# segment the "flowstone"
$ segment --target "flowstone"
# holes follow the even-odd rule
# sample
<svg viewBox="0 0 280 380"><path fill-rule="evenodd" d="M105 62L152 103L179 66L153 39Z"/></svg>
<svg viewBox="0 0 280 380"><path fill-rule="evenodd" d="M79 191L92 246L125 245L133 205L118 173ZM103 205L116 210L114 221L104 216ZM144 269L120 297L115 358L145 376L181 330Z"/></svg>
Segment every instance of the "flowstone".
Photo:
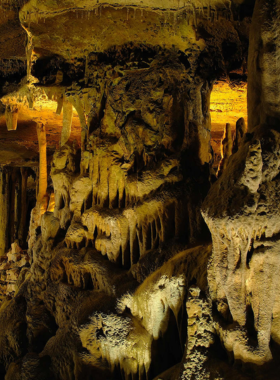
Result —
<svg viewBox="0 0 280 380"><path fill-rule="evenodd" d="M259 380L265 371L274 378L269 364L275 364L280 343L278 285L279 269L277 245L280 230L277 213L280 135L276 127L269 131L262 127L246 134L244 120L239 119L233 148L230 125L226 126L223 154L218 181L210 175L212 168L210 97L215 79L229 78L231 86L246 81L246 62L250 16L253 7L249 0L208 0L181 2L144 0L140 2L71 0L56 2L45 0L0 1L0 31L5 30L4 37L0 36L0 71L0 123L10 135L0 140L0 162L6 165L0 171L0 274L1 294L0 317L0 379L11 380L153 380L215 380L248 380L252 374ZM25 43L19 32L18 47L11 43L19 29L26 31ZM265 106L262 95L256 93L262 111ZM210 234L201 214L201 207L213 239L211 246ZM264 366L259 377L255 365ZM255 84L267 76L262 72ZM264 18L272 12L266 7ZM275 93L268 85L266 92Z"/></svg>
<svg viewBox="0 0 280 380"><path fill-rule="evenodd" d="M203 215L212 234L213 250L208 269L208 278L210 293L219 317L217 327L220 337L228 351L232 351L235 358L260 365L270 361L273 357L271 340L279 344L279 302L278 279L280 267L278 256L278 238L280 229L278 208L279 176L279 156L280 138L279 131L273 129L269 130L265 126L255 130L251 137L244 140L242 146L237 153L233 155L227 171L223 175L212 187L203 204Z"/></svg>

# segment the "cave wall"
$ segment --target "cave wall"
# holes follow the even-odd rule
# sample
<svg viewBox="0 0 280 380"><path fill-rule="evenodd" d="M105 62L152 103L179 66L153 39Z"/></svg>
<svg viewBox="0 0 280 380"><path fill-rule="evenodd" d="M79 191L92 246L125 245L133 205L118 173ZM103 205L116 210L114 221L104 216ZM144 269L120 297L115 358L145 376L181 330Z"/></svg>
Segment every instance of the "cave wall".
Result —
<svg viewBox="0 0 280 380"><path fill-rule="evenodd" d="M164 1L157 4L148 0L139 3L72 1L30 1L1 2L0 39L9 36L11 44L16 35L6 32L10 21L21 30L13 51L3 52L0 86L1 102L0 139L7 128L12 138L4 137L0 176L0 252L1 256L0 271L0 379L165 379L276 379L278 372L279 338L278 261L278 216L279 132L277 128L277 43L278 1L257 0L251 25L254 1ZM248 133L241 139L237 132L233 150L224 152L227 162L221 165L217 180L213 166L214 154L210 146L211 132L210 95L216 79L226 78L230 86L246 79L248 46ZM226 138L232 142L230 125ZM23 30L26 40L20 39Z"/></svg>

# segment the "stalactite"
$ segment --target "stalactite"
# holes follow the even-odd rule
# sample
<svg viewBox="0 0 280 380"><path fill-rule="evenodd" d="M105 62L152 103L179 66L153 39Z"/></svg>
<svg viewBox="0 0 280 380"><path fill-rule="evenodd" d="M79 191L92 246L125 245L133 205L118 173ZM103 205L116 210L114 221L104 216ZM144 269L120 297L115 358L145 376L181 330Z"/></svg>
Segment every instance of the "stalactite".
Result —
<svg viewBox="0 0 280 380"><path fill-rule="evenodd" d="M33 38L31 32L28 30L30 27L27 29L22 23L23 28L26 30L27 34L27 42L25 50L26 51L27 67L27 80L30 81L31 77L32 60L33 52Z"/></svg>
<svg viewBox="0 0 280 380"><path fill-rule="evenodd" d="M73 107L71 103L66 100L64 100L63 105L63 126L61 134L61 146L64 146L67 142L69 139L71 134L71 130L73 114Z"/></svg>

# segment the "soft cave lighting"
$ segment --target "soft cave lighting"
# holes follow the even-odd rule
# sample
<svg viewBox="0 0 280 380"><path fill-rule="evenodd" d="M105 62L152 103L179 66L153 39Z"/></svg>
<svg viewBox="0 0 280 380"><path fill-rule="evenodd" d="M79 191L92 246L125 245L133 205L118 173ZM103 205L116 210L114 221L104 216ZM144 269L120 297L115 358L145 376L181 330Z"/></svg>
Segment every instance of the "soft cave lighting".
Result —
<svg viewBox="0 0 280 380"><path fill-rule="evenodd" d="M214 83L212 92L211 93L210 103L211 125L211 145L213 149L214 157L214 167L217 168L221 159L221 151L222 147L221 144L223 137L226 124L230 124L232 139L234 139L236 132L236 123L240 118L244 118L246 126L248 122L247 105L247 82L241 81L235 82L228 80L219 80Z"/></svg>
<svg viewBox="0 0 280 380"><path fill-rule="evenodd" d="M278 53L280 42L280 0L28 0L22 1L0 0L0 380L52 380L278 380L280 371L280 265L279 252L280 230L279 204L280 184L280 67Z"/></svg>

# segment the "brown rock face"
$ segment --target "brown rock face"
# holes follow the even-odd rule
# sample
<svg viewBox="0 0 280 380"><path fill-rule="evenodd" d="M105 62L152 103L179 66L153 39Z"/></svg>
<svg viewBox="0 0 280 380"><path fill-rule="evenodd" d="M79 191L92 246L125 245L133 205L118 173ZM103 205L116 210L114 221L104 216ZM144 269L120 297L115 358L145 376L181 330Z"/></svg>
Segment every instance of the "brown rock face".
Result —
<svg viewBox="0 0 280 380"><path fill-rule="evenodd" d="M265 124L277 126L279 122L279 89L278 85L279 69L279 56L278 49L279 39L277 33L279 26L279 2L275 1L269 2L265 1L256 1L254 13L254 21L252 25L250 36L250 51L248 64L249 74L248 99L248 114L249 118L248 125L249 133L257 126L261 124Z"/></svg>
<svg viewBox="0 0 280 380"><path fill-rule="evenodd" d="M247 127L244 118L241 118L237 120L236 127L236 133L234 141L233 150L234 153L236 153L241 145L242 145L242 141L247 131Z"/></svg>
<svg viewBox="0 0 280 380"><path fill-rule="evenodd" d="M212 235L213 251L208 270L208 278L211 297L216 303L217 311L221 318L219 329L221 338L228 349L234 353L235 358L240 358L247 362L261 364L271 359L270 340L279 341L277 330L278 320L278 262L277 236L279 227L277 207L278 165L278 155L279 133L273 130L270 132L256 131L253 139L244 144L241 150L233 156L229 166L220 180L214 185L206 199L203 208L203 213Z"/></svg>
<svg viewBox="0 0 280 380"><path fill-rule="evenodd" d="M31 1L0 1L0 189L0 380L51 380L109 379L120 380L184 380L276 379L278 374L280 308L278 244L279 236L278 190L280 137L277 125L277 38L278 2L257 1L251 30L249 66L249 133L246 133L247 109L244 103L247 75L248 34L254 2L249 0L212 0L123 2L29 0ZM211 111L214 119L212 141L220 136L220 126L226 124L217 181L214 170L220 144L211 149ZM236 123L235 136L229 123ZM276 60L269 66L268 57Z"/></svg>
<svg viewBox="0 0 280 380"><path fill-rule="evenodd" d="M211 298L214 302L216 317L216 328L225 347L232 352L235 360L257 364L261 373L264 368L268 371L263 374L263 378L277 378L277 365L275 361L278 356L278 317L279 313L278 286L278 255L279 215L278 208L278 183L279 171L278 154L280 137L278 128L275 123L277 116L277 97L272 87L277 86L274 68L268 64L267 57L273 51L268 52L269 34L277 22L277 2L272 3L257 1L251 31L249 61L249 80L248 87L249 125L251 133L245 135L237 152L231 158L228 166L221 177L214 185L205 199L202 210L212 235L213 249L208 266L208 281ZM252 92L257 82L258 92ZM259 77L256 73L261 67L262 71ZM266 21L260 27L260 19ZM267 40L260 44L265 35ZM277 38L274 42L279 43Z"/></svg>
<svg viewBox="0 0 280 380"><path fill-rule="evenodd" d="M224 170L225 170L228 165L229 160L231 155L232 155L233 145L231 127L229 123L227 123L224 129L224 133L223 138L221 142L221 159L218 170L217 176L220 176Z"/></svg>

